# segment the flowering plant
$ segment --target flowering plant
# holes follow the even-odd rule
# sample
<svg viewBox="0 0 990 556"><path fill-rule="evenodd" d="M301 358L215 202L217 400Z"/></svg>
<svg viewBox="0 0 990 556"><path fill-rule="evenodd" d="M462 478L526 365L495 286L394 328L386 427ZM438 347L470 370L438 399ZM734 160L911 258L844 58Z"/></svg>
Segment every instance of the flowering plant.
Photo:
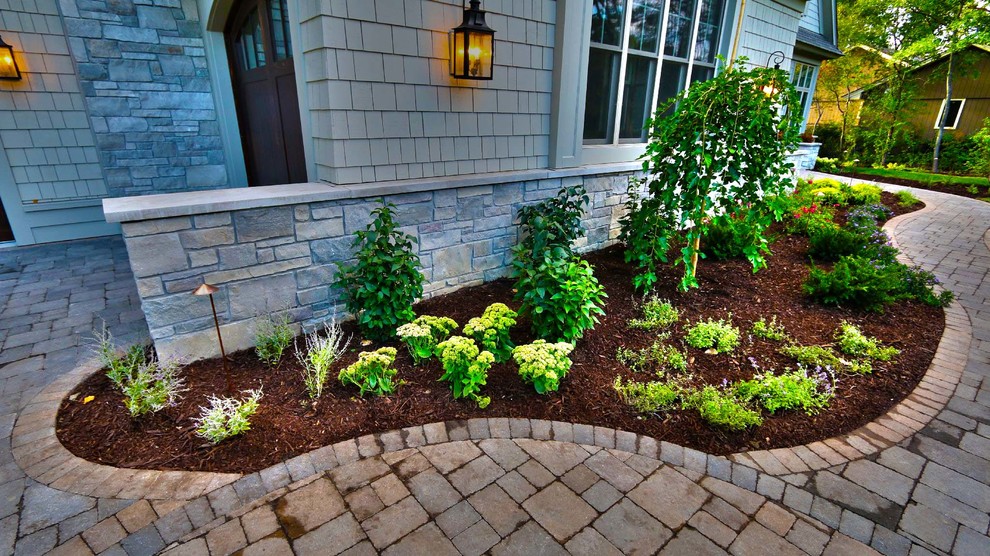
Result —
<svg viewBox="0 0 990 556"><path fill-rule="evenodd" d="M496 362L503 362L509 359L514 345L509 335L510 330L516 323L517 313L502 303L494 303L486 308L482 316L470 319L463 329L464 334L471 337L494 356Z"/></svg>
<svg viewBox="0 0 990 556"><path fill-rule="evenodd" d="M480 351L471 339L460 336L454 336L437 346L437 351L445 371L440 380L445 380L449 382L455 399L460 398L470 398L477 402L479 408L486 408L490 402L490 398L486 396L478 396L479 389L486 384L488 370L495 361L494 356L489 351Z"/></svg>
<svg viewBox="0 0 990 556"><path fill-rule="evenodd" d="M438 343L446 339L458 325L454 320L447 317L438 317L427 315L421 315L411 322L399 327L396 332L401 341L406 344L408 350L413 359L414 364L418 364L432 356Z"/></svg>
<svg viewBox="0 0 990 556"><path fill-rule="evenodd" d="M353 385L359 387L361 397L368 391L378 396L393 393L399 384L394 379L398 371L391 367L395 360L397 352L395 348L384 347L372 352L360 352L358 361L340 371L337 379L344 385Z"/></svg>
<svg viewBox="0 0 990 556"><path fill-rule="evenodd" d="M766 241L762 232L780 214L768 201L790 189L792 166L785 157L798 143L799 112L796 93L785 71L760 68L740 69L747 64L742 58L709 81L695 82L688 90L658 107L656 117L648 123L651 140L643 157L647 194L642 196L635 191L628 206L630 212L622 221L622 239L627 247L626 260L637 264L642 272L633 280L637 287L648 289L657 279L652 258L665 261L669 239L681 233L686 241L675 264L683 263L686 269L679 287L683 290L697 286L696 271L701 239L711 225L731 219L733 212L754 229L753 242L744 249L755 271L763 266ZM768 96L763 90L775 91Z"/></svg>
<svg viewBox="0 0 990 556"><path fill-rule="evenodd" d="M560 381L568 372L572 363L568 356L573 349L573 344L564 342L554 343L548 343L543 340L536 340L531 344L520 346L514 349L512 354L513 358L519 366L519 374L525 382L532 383L538 393L542 394L559 390Z"/></svg>

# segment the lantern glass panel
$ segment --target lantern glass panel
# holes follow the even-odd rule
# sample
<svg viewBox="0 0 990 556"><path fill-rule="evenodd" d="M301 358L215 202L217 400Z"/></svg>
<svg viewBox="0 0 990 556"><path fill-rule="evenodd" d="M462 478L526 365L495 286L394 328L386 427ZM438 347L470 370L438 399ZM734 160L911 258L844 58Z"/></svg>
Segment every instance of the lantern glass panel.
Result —
<svg viewBox="0 0 990 556"><path fill-rule="evenodd" d="M10 46L5 45L0 48L0 78L5 79L20 79L20 72L14 59L13 48Z"/></svg>

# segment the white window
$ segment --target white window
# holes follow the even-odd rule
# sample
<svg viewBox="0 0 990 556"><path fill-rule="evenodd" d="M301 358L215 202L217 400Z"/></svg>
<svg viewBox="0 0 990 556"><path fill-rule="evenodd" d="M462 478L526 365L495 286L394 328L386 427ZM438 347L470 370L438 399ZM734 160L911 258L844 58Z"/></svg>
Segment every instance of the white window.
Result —
<svg viewBox="0 0 990 556"><path fill-rule="evenodd" d="M946 115L946 110L945 101L943 98L939 111L940 116L946 116L945 125L946 129L955 129L957 126L965 103L965 99L951 99L948 109L948 114ZM940 127L941 117L936 119L934 125L934 129L938 129Z"/></svg>
<svg viewBox="0 0 990 556"><path fill-rule="evenodd" d="M682 91L691 83L710 79L716 72L716 55L722 52L725 11L724 0L594 0L590 11L591 23L590 51L588 56L583 139L585 145L617 145L623 143L645 143L648 138L644 125L658 105Z"/></svg>
<svg viewBox="0 0 990 556"><path fill-rule="evenodd" d="M810 104L814 93L816 66L794 61L791 80L800 98L800 102L801 128L804 129L807 120Z"/></svg>

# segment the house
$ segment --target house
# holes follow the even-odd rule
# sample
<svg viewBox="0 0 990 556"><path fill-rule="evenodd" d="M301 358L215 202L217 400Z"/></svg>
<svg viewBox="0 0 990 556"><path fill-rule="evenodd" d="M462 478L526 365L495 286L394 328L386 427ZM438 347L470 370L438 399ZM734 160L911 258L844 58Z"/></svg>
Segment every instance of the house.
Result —
<svg viewBox="0 0 990 556"><path fill-rule="evenodd" d="M837 55L834 0L486 0L479 4L495 34L491 80L452 78L449 31L463 21L463 0L157 0L147 3L93 0L37 0L28 4L4 3L0 35L12 48L24 78L0 83L0 192L17 245L123 232L149 324L160 353L179 343L208 351L211 320L188 291L204 280L219 285L218 308L234 346L248 342L251 318L276 308L292 308L296 322L314 322L337 308L330 286L336 262L348 257L353 232L366 224L377 197L399 204L402 224L419 238L428 296L505 274L518 205L550 196L563 185L584 183L592 194L587 249L615 241L623 194L645 148L644 123L661 101L718 71L721 57L761 66L777 63L793 72L807 115L820 61Z"/></svg>
<svg viewBox="0 0 990 556"><path fill-rule="evenodd" d="M946 131L957 137L967 137L982 128L984 119L990 116L990 46L973 44L956 55L956 70L953 82L953 97L950 102ZM937 135L940 117L945 112L947 54L916 64L908 70L908 81L911 85L913 95L907 109L907 121L922 139L931 140ZM882 91L883 81L871 80L843 96L839 101L844 103L848 97L850 121L858 124L864 107ZM823 102L824 107L820 123L841 123L841 114L834 108L834 103ZM881 57L888 63L904 63L895 61L889 56L860 46L856 51L876 58ZM851 56L854 49L846 54Z"/></svg>

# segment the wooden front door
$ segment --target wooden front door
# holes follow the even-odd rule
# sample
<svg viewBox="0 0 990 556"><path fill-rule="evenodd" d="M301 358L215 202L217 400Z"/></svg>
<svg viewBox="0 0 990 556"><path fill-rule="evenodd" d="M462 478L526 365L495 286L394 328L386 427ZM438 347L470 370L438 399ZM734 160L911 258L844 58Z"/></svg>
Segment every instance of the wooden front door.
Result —
<svg viewBox="0 0 990 556"><path fill-rule="evenodd" d="M250 186L305 182L307 178L288 19L287 0L244 0L236 5L228 22L225 35L230 64L239 124L248 177Z"/></svg>

